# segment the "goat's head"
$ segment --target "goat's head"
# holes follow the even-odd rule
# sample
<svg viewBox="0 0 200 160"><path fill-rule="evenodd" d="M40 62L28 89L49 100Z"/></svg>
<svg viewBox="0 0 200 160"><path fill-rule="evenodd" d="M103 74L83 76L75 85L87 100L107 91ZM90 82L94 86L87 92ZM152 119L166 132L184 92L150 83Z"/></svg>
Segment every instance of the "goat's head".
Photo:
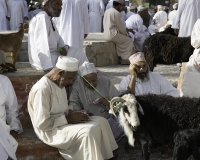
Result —
<svg viewBox="0 0 200 160"><path fill-rule="evenodd" d="M137 102L135 97L131 94L126 94L121 97L115 97L111 100L110 105L111 110L114 115L116 116L115 113L118 112L119 112L119 120L120 124L124 129L125 134L128 136L129 141L130 145L134 146L134 142L133 131L136 131L140 125L140 123L138 115L138 111L142 114L144 114L143 110L139 103Z"/></svg>

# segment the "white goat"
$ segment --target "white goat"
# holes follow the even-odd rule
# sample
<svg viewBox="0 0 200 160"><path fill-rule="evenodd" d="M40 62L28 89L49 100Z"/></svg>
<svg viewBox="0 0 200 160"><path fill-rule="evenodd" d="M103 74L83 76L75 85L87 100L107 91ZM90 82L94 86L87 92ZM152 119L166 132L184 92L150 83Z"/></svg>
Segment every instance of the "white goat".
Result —
<svg viewBox="0 0 200 160"><path fill-rule="evenodd" d="M134 95L130 94L125 94L124 96L120 97L115 97L111 100L110 105L111 110L114 115L115 115L116 112L119 112L119 120L120 124L123 128L125 133L128 138L128 141L131 146L134 146L135 140L133 133L134 130L138 130L137 129L140 125L140 123L138 115L138 111L140 111L140 112L143 116L144 114L143 110L136 100Z"/></svg>

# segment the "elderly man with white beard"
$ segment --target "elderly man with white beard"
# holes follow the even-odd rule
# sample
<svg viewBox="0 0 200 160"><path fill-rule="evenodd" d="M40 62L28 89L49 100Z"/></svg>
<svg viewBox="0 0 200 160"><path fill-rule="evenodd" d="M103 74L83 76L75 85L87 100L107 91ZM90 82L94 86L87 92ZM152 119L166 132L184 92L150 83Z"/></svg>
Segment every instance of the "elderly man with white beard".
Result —
<svg viewBox="0 0 200 160"><path fill-rule="evenodd" d="M78 69L78 60L72 57L60 56L56 65L53 69L39 80L32 88L29 94L28 105L28 109L35 132L39 139L48 145L57 148L63 157L68 160L103 160L108 159L113 157L113 151L118 148L107 120L101 117L93 116L89 116L82 111L72 111L73 109L68 104L67 96L65 86L71 85L77 73Z"/></svg>
<svg viewBox="0 0 200 160"><path fill-rule="evenodd" d="M119 87L119 91L124 92L124 91L128 91L134 94L135 95L154 94L163 94L170 95L174 97L179 97L180 95L179 91L166 79L162 76L154 72L151 72L149 69L143 53L141 52L137 52L139 53L136 53L129 58L130 63L131 63L129 67L130 75L127 75L129 76L123 78L123 79L120 83Z"/></svg>
<svg viewBox="0 0 200 160"><path fill-rule="evenodd" d="M85 53L84 54L82 49L70 47L66 44L65 44L63 40L59 34L57 29L56 26L52 20L53 17L59 17L62 7L62 0L44 0L43 3L44 7L44 11L39 12L36 16L34 16L30 22L29 26L28 47L29 61L33 68L37 70L42 70L47 72L52 69L55 65L59 56L61 55L66 56L70 56L78 59L79 61L79 65L81 65L84 61L88 61L88 60Z"/></svg>
<svg viewBox="0 0 200 160"><path fill-rule="evenodd" d="M20 122L18 118L18 104L16 95L12 85L10 81L7 76L2 75L3 70L5 66L5 53L1 51L0 52L0 160L7 160L9 156L12 160L17 160L15 153L17 149L18 144L14 137L17 137L17 133L21 133L23 130Z"/></svg>

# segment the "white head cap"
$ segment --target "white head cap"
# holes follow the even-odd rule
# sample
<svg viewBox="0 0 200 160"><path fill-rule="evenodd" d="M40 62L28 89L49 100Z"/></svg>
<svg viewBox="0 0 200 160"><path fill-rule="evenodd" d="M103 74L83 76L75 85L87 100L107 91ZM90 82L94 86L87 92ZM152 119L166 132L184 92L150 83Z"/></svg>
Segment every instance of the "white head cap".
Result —
<svg viewBox="0 0 200 160"><path fill-rule="evenodd" d="M50 0L43 0L42 4L43 6Z"/></svg>
<svg viewBox="0 0 200 160"><path fill-rule="evenodd" d="M91 73L97 73L96 69L93 63L90 63L85 61L79 68L79 71L82 76L84 76Z"/></svg>
<svg viewBox="0 0 200 160"><path fill-rule="evenodd" d="M130 6L129 8L131 9L129 10L137 8L134 6Z"/></svg>
<svg viewBox="0 0 200 160"><path fill-rule="evenodd" d="M125 2L125 0L112 0L121 4L124 4Z"/></svg>
<svg viewBox="0 0 200 160"><path fill-rule="evenodd" d="M6 55L4 51L0 50L0 65L3 64L5 64L6 59Z"/></svg>
<svg viewBox="0 0 200 160"><path fill-rule="evenodd" d="M143 11L144 11L148 8L147 7L140 5L137 7L138 12Z"/></svg>
<svg viewBox="0 0 200 160"><path fill-rule="evenodd" d="M176 3L173 5L173 9L177 9L178 7L178 3Z"/></svg>
<svg viewBox="0 0 200 160"><path fill-rule="evenodd" d="M72 57L66 56L59 56L58 60L56 64L56 67L62 70L72 72L78 71L78 60Z"/></svg>
<svg viewBox="0 0 200 160"><path fill-rule="evenodd" d="M157 9L162 10L163 10L163 6L161 5L157 5Z"/></svg>

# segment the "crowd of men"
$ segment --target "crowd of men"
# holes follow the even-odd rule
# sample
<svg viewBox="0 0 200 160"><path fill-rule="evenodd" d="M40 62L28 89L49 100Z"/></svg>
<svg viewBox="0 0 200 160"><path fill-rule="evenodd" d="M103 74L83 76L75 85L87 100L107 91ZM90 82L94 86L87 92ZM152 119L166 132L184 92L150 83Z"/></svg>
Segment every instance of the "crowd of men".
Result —
<svg viewBox="0 0 200 160"><path fill-rule="evenodd" d="M0 0L0 30L16 30L19 23L22 23L29 19L29 29L28 46L29 62L34 69L44 71L45 75L33 86L29 94L28 103L28 109L35 133L40 140L48 145L57 148L64 159L91 160L95 159L100 160L110 159L116 156L117 143L124 135L123 130L119 124L118 119L109 112L109 103L112 98L128 91L135 95L152 94L165 94L177 97L184 95L195 97L200 97L199 91L194 92L191 89L191 82L193 81L193 90L199 83L198 79L200 70L199 50L200 46L199 34L200 32L199 22L200 14L200 2L197 0L183 0L178 4L173 5L173 11L167 13L161 5L157 5L157 10L152 16L148 12L148 8L142 5L138 6L130 6L130 10L127 14L124 8L125 4L124 0L112 0L108 3L101 0L45 0L41 3L36 4L32 2L28 9L27 2L23 0ZM156 73L150 71L148 65L142 52L142 45L146 38L168 26L166 25L171 25L175 30L179 37L184 37L191 36L191 43L195 50L187 66L181 91L181 93L168 81L162 76ZM5 67L5 53L0 50L0 124L1 128L0 135L0 159L5 160L9 157L14 160L17 159L15 153L18 145L15 139L16 133L21 133L23 130L20 122L18 118L18 104L15 92L10 81L6 76L2 75ZM87 58L83 50L83 41L90 32L101 32L103 28L104 38L115 43L117 50L117 54L121 59L121 64L129 64L129 68L130 74L121 81L117 90L108 78L99 76L93 63L89 63ZM193 8L188 14L188 6Z"/></svg>

